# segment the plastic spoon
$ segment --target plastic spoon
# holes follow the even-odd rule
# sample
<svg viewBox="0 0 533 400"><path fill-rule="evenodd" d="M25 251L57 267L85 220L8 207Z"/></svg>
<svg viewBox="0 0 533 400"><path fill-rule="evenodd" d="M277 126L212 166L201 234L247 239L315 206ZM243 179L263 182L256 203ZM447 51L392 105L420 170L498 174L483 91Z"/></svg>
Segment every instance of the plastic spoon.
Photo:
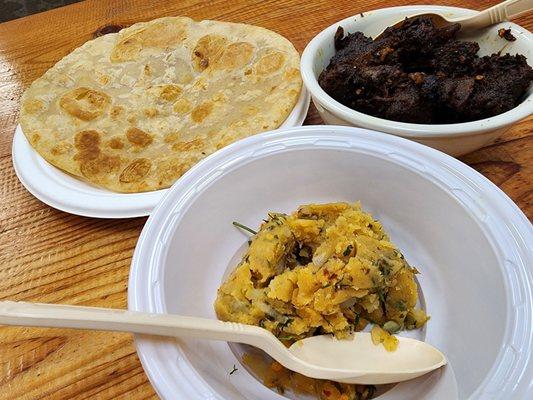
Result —
<svg viewBox="0 0 533 400"><path fill-rule="evenodd" d="M525 13L533 9L533 0L508 0L482 11L473 16L456 18L447 18L440 14L436 13L427 13L410 16L408 20L420 17L430 17L437 27L442 27L456 23L461 23L461 32L481 29L501 22L509 20ZM402 25L407 19L404 19L391 26L398 27ZM383 32L376 37L379 38Z"/></svg>
<svg viewBox="0 0 533 400"><path fill-rule="evenodd" d="M446 359L442 353L427 343L408 338L399 337L399 346L395 352L388 352L381 346L374 346L368 333L357 332L351 340L337 340L327 336L317 336L298 341L288 349L270 332L260 327L211 319L165 314L152 314L112 309L18 302L5 301L0 303L0 324L13 325L117 331L166 336L181 337L181 336L244 343L261 349L287 368L312 378L325 379L349 383L368 384L381 384L399 382L420 376L446 364Z"/></svg>

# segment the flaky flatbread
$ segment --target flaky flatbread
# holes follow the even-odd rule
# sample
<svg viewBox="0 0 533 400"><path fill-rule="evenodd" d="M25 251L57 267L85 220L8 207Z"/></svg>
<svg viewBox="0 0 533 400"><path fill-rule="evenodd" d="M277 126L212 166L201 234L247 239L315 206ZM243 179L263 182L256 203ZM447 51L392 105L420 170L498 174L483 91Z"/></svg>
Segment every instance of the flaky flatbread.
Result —
<svg viewBox="0 0 533 400"><path fill-rule="evenodd" d="M197 22L185 17L168 17L134 25L115 34L109 34L87 42L61 60L31 85L23 96L20 121L24 132L33 147L50 163L93 184L121 192L147 191L168 187L195 163L216 150L244 137L279 127L293 108L299 96L302 84L299 69L299 55L290 42L274 32L255 26L214 21Z"/></svg>

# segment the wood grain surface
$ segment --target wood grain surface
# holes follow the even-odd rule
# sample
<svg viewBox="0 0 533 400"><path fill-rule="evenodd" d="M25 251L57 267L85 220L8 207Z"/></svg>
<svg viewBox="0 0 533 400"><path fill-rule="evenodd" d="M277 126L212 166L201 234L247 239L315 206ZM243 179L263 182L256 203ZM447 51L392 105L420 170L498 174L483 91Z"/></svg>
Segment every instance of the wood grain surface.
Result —
<svg viewBox="0 0 533 400"><path fill-rule="evenodd" d="M38 201L27 192L16 178L11 161L11 143L18 116L20 95L27 86L62 57L81 44L97 35L108 33L137 22L170 15L185 15L197 19L214 19L255 24L277 31L293 42L300 52L309 40L326 26L338 20L363 11L390 6L423 3L428 1L347 0L323 1L152 1L140 0L118 1L95 0L80 3L5 23L0 26L0 299L32 301L126 308L127 280L132 253L145 219L107 220L78 217L54 210ZM131 334L123 334L67 330L0 327L0 399L145 399L157 397L143 371L135 351ZM485 175L505 191L531 219L533 215L533 121L531 117L513 127L495 144L463 157L464 161ZM497 2L493 0L452 0L434 3L482 9ZM532 31L533 19L532 15L518 19L518 23ZM322 123L315 110L311 108L306 124Z"/></svg>

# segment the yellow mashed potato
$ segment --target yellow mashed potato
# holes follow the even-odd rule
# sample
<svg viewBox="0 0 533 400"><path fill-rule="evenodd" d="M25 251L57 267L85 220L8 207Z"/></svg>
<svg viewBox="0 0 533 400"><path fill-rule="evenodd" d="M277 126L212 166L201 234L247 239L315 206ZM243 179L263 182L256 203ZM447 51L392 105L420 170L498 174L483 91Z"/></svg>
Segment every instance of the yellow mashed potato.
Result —
<svg viewBox="0 0 533 400"><path fill-rule="evenodd" d="M369 322L375 324L371 333L374 344L383 346L389 351L395 351L399 341L391 334L403 329L413 329L422 327L428 319L423 310L415 309L418 297L417 285L414 276L418 271L409 265L400 251L391 243L380 222L373 219L371 215L362 211L359 203L306 204L290 215L270 213L258 232L252 238L248 250L239 264L218 290L215 308L218 319L261 326L270 331L287 345L306 337L322 334L332 334L339 338L344 338L354 331L361 331ZM312 379L288 370L276 362L265 363L259 355L245 354L243 361L267 386L282 392L289 390L296 394L313 395L322 400L369 400L375 395L375 387L370 385L350 385L324 380Z"/></svg>
<svg viewBox="0 0 533 400"><path fill-rule="evenodd" d="M391 243L380 222L362 210L359 204L331 203L303 205L290 215L271 213L251 240L248 250L240 263L218 290L215 308L218 319L261 326L270 331L281 340L290 343L303 338L320 334L333 334L338 338L346 338L351 332L362 330L370 322L380 326L387 332L393 333L402 329L420 328L428 319L424 311L415 309L418 297L417 285L414 279L417 270L409 265L400 251ZM376 343L383 343L388 350L395 350L395 341L376 334Z"/></svg>

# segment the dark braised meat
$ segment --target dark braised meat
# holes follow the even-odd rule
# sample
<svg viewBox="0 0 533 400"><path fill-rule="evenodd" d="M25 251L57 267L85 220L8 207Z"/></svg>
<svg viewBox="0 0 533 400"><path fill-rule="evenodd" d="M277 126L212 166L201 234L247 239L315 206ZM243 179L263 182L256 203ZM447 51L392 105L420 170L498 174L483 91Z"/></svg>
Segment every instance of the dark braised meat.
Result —
<svg viewBox="0 0 533 400"><path fill-rule="evenodd" d="M510 110L521 102L533 78L533 71L522 54L516 56L495 54L478 58L479 45L474 42L457 41L455 37L460 27L456 24L438 29L429 18L416 18L405 22L401 27L387 29L377 41L356 32L346 36L340 27L335 36L335 53L328 66L319 76L319 85L332 97L346 106L367 114L391 120L407 122L436 124L466 122L490 117Z"/></svg>

